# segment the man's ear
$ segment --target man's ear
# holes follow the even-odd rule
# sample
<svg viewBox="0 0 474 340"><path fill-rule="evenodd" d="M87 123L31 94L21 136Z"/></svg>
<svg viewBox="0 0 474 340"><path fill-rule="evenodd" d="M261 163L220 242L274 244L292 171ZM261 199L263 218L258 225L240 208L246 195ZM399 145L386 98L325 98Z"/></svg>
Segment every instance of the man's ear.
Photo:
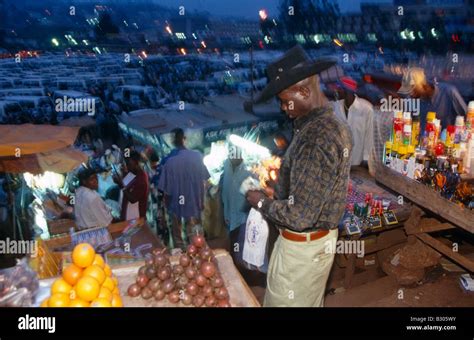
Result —
<svg viewBox="0 0 474 340"><path fill-rule="evenodd" d="M310 91L308 87L304 86L301 86L298 88L298 92L304 99L308 99L310 96Z"/></svg>

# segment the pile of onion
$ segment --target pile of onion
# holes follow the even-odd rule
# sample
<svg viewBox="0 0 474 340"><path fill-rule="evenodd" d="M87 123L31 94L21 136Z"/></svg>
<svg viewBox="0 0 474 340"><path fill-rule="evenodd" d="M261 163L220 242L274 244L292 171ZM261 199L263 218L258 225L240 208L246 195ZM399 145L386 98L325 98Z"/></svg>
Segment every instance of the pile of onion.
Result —
<svg viewBox="0 0 474 340"><path fill-rule="evenodd" d="M165 253L166 249L153 249L151 256L146 259L145 265L139 268L135 283L128 288L128 295L132 297L140 297L146 300L154 298L157 302L166 299L170 302L176 304L180 303L186 306L205 307L230 307L229 294L219 270L216 259L211 248L207 244L203 235L194 235L185 253L180 256L176 264L171 264L169 254Z"/></svg>

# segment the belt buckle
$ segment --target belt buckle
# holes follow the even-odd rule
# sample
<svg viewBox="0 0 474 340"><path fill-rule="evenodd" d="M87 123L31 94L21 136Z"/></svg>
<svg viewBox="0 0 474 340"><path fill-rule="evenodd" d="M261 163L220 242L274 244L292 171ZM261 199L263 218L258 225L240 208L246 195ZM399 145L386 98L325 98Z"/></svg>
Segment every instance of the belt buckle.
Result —
<svg viewBox="0 0 474 340"><path fill-rule="evenodd" d="M307 233L306 234L306 242L310 242L311 240L311 232Z"/></svg>

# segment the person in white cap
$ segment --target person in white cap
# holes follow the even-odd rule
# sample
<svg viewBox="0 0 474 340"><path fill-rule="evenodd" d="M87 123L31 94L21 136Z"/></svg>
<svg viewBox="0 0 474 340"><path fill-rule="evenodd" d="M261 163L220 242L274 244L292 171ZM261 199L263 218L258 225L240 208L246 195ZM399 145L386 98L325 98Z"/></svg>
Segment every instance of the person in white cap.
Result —
<svg viewBox="0 0 474 340"><path fill-rule="evenodd" d="M411 67L404 74L401 86L398 91L399 94L413 98L421 99L420 106L421 129L424 130L427 112L431 111L436 112L436 117L441 120L441 126L444 127L455 124L456 115L465 116L467 107L465 102L455 86L445 83L438 83L430 84L427 80L423 68Z"/></svg>
<svg viewBox="0 0 474 340"><path fill-rule="evenodd" d="M335 100L330 102L337 116L347 122L351 130L353 139L353 146L351 158L351 166L359 166L364 162L368 162L371 149L373 145L373 126L374 110L372 104L366 100L356 95L357 85L356 81L349 77L341 77L336 83L328 84L328 88L333 91Z"/></svg>

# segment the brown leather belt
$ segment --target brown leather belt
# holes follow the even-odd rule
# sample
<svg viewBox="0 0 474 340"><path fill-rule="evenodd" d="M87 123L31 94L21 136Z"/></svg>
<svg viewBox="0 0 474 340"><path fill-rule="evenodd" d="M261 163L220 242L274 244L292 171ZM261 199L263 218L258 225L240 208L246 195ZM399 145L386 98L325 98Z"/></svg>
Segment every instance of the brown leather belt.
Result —
<svg viewBox="0 0 474 340"><path fill-rule="evenodd" d="M289 240L297 242L302 242L313 241L321 238L325 236L329 233L329 230L325 229L316 231L315 232L305 233L297 233L286 230L288 229L283 229L282 233L281 231L281 236Z"/></svg>

